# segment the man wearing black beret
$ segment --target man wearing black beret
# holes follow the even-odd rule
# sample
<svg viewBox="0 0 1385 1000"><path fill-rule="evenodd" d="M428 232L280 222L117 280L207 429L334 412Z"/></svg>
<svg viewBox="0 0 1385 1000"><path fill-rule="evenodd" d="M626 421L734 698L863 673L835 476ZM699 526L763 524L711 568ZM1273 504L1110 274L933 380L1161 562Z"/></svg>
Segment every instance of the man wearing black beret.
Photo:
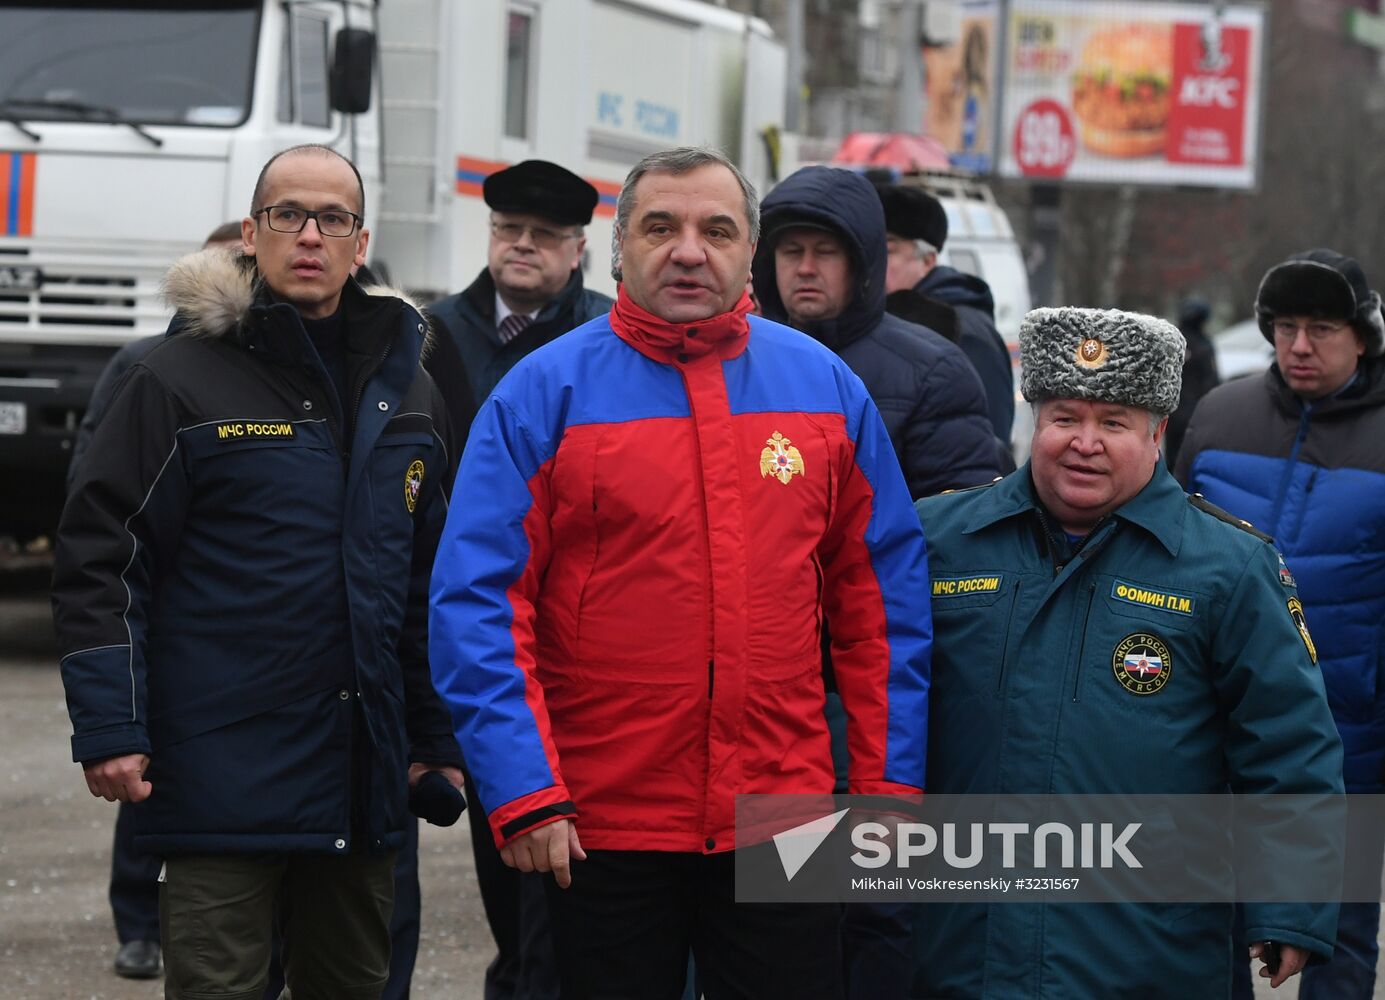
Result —
<svg viewBox="0 0 1385 1000"><path fill-rule="evenodd" d="M958 343L980 376L987 398L988 414L997 437L1009 444L1014 416L1014 385L1009 352L994 323L994 300L989 286L979 278L936 262L948 236L948 219L942 203L922 189L913 185L876 184L886 217L888 261L886 279L886 293L909 289L953 307L957 313Z"/></svg>
<svg viewBox="0 0 1385 1000"><path fill-rule="evenodd" d="M459 441L464 441L476 410L504 375L526 354L590 319L608 313L612 299L583 287L581 263L586 241L583 228L590 222L599 197L593 185L557 164L541 160L527 160L487 176L482 194L491 211L487 267L468 288L427 307L438 328L439 339L427 366L445 395Z"/></svg>

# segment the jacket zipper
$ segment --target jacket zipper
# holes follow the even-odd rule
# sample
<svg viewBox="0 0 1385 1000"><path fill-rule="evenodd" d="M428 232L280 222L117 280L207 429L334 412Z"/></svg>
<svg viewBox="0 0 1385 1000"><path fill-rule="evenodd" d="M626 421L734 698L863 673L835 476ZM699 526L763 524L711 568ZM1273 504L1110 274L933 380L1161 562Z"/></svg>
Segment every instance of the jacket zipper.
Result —
<svg viewBox="0 0 1385 1000"><path fill-rule="evenodd" d="M1075 703L1079 701L1079 690L1083 672L1083 661L1088 630L1087 626L1096 590L1096 585L1091 583L1085 610L1082 619L1082 628L1078 656L1075 663L1075 678L1071 700Z"/></svg>
<svg viewBox="0 0 1385 1000"><path fill-rule="evenodd" d="M1275 495L1269 525L1263 529L1276 536L1281 534L1279 521L1283 513L1283 506L1290 486L1300 450L1308 432L1311 415L1311 406L1304 406L1301 413L1298 429Z"/></svg>
<svg viewBox="0 0 1385 1000"><path fill-rule="evenodd" d="M708 699L711 700L713 696L714 682L714 660L709 658L708 665Z"/></svg>
<svg viewBox="0 0 1385 1000"><path fill-rule="evenodd" d="M997 698L1002 694L1007 665L1012 616L1017 602L1018 592L1020 588L1020 583L1017 579L1013 588L1007 612L1003 620L1006 622L1006 630L1004 638L997 681L996 692Z"/></svg>

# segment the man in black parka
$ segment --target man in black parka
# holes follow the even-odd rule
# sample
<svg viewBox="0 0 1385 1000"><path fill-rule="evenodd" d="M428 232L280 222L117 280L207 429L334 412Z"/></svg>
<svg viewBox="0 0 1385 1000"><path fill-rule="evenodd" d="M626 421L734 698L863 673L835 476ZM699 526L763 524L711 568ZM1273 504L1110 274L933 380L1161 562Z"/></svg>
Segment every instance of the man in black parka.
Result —
<svg viewBox="0 0 1385 1000"><path fill-rule="evenodd" d="M168 335L123 375L77 474L60 523L52 594L73 738L72 751L94 796L134 804L137 849L165 858L159 898L168 996L257 998L266 985L273 925L282 927L286 978L294 996L375 1000L389 971L394 856L406 841L410 793L431 770L460 787L460 753L426 663L427 587L456 453L441 397L419 362L428 330L417 308L388 291L362 289L350 275L368 247L360 176L351 163L326 146L298 146L274 156L263 170L242 228L243 256L215 248L183 259L171 269L164 290L177 311Z"/></svg>

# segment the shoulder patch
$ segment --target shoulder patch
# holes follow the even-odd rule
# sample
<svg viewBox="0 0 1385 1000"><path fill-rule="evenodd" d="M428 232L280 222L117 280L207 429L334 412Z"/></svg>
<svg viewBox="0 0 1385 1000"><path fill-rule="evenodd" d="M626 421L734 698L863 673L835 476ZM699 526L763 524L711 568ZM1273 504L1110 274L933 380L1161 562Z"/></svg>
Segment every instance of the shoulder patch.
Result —
<svg viewBox="0 0 1385 1000"><path fill-rule="evenodd" d="M1188 502L1198 509L1205 512L1222 521L1235 526L1259 539L1268 543L1273 543L1273 537L1258 530L1248 521L1238 518L1207 500L1200 494L1188 494Z"/></svg>

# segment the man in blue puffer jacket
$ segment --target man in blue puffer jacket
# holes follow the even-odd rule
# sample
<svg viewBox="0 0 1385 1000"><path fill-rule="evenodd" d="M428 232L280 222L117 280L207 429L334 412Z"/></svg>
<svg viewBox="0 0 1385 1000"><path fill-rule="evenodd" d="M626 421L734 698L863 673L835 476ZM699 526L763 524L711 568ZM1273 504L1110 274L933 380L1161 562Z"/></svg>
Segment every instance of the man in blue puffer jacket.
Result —
<svg viewBox="0 0 1385 1000"><path fill-rule="evenodd" d="M937 333L885 313L886 244L884 214L873 186L860 175L842 169L814 166L801 169L776 187L762 202L762 236L753 263L754 288L765 316L807 333L837 353L864 383L879 410L914 498L990 482L999 474L996 446L986 414L986 400L980 380L963 352Z"/></svg>
<svg viewBox="0 0 1385 1000"><path fill-rule="evenodd" d="M1318 249L1295 255L1266 272L1257 294L1256 313L1262 333L1275 346L1276 360L1264 377L1234 380L1210 392L1194 413L1174 470L1184 485L1273 536L1286 564L1280 574L1297 581L1307 619L1318 639L1320 663L1332 712L1343 742L1346 791L1373 794L1385 790L1385 702L1378 670L1385 644L1385 382L1385 331L1379 295L1370 289L1359 263L1332 250ZM1341 908L1336 951L1330 964L1304 972L1301 998L1369 998L1374 990L1379 903L1344 903ZM1385 831L1360 830L1353 823L1348 853L1369 853L1379 874Z"/></svg>

